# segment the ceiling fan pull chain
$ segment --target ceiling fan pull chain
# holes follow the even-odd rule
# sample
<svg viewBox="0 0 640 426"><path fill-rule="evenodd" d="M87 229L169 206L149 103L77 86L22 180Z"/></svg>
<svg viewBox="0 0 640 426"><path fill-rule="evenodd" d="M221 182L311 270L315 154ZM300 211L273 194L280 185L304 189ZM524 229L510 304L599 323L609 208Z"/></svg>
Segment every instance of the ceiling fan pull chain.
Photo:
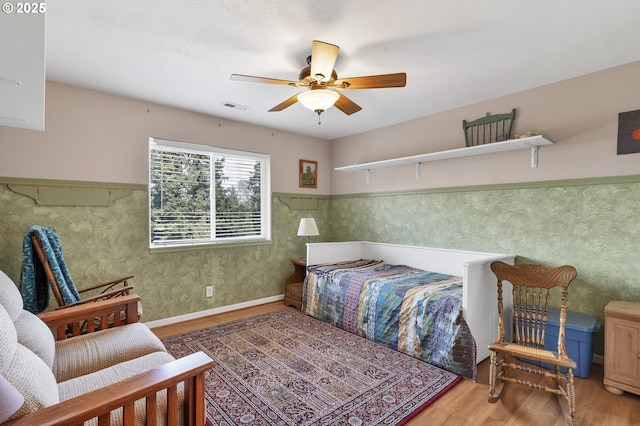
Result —
<svg viewBox="0 0 640 426"><path fill-rule="evenodd" d="M323 110L316 110L316 111L318 115L318 120L317 124L320 125L321 125L321 112L322 114Z"/></svg>

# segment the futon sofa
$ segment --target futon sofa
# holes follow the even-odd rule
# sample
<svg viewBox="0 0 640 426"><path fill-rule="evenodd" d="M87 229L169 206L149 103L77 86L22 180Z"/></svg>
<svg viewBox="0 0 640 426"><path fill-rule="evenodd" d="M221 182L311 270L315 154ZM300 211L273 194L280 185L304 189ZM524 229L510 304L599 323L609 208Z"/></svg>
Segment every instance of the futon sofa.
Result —
<svg viewBox="0 0 640 426"><path fill-rule="evenodd" d="M37 316L23 309L21 293L11 279L0 270L0 373L24 398L24 404L7 420L6 425L81 424L85 421L104 424L146 424L146 417L156 416L158 424L204 424L204 372L213 366L213 361L202 352L176 360L166 350L162 343L146 325L138 323L137 307L139 296L130 295L70 308L42 313Z"/></svg>

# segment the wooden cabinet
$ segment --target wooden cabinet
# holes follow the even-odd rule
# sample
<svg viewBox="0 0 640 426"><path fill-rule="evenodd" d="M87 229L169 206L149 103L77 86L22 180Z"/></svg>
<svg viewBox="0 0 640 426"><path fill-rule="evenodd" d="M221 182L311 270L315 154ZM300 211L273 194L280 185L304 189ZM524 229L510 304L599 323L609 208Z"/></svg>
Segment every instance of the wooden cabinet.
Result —
<svg viewBox="0 0 640 426"><path fill-rule="evenodd" d="M604 386L610 393L621 394L625 391L640 395L640 302L620 301L612 301L605 308L605 347Z"/></svg>
<svg viewBox="0 0 640 426"><path fill-rule="evenodd" d="M303 259L292 259L291 261L294 267L294 271L290 277L285 280L285 291L284 304L288 306L292 306L300 310L301 308L303 283L306 276L306 261Z"/></svg>

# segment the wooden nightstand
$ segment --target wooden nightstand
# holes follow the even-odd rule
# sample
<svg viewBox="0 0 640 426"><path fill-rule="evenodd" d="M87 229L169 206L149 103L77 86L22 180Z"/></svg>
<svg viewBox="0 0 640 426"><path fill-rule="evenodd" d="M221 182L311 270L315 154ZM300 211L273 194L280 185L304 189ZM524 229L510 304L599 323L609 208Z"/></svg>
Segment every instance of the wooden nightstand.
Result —
<svg viewBox="0 0 640 426"><path fill-rule="evenodd" d="M284 304L288 306L293 306L299 310L301 309L303 286L304 280L306 276L306 261L303 259L292 259L291 261L294 266L294 271L292 275L285 280L285 291Z"/></svg>
<svg viewBox="0 0 640 426"><path fill-rule="evenodd" d="M605 347L604 386L610 393L621 394L625 391L640 395L640 302L624 301L611 301L605 308Z"/></svg>

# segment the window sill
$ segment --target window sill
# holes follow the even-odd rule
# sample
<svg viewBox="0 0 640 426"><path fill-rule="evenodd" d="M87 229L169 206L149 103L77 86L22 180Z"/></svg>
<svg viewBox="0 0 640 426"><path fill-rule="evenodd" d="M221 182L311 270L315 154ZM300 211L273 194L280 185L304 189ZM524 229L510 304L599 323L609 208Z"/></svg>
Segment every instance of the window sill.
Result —
<svg viewBox="0 0 640 426"><path fill-rule="evenodd" d="M192 251L216 249L224 249L241 247L252 246L268 245L272 244L272 240L255 240L231 242L209 243L186 245L167 246L157 247L149 247L149 253L164 253L179 252Z"/></svg>

